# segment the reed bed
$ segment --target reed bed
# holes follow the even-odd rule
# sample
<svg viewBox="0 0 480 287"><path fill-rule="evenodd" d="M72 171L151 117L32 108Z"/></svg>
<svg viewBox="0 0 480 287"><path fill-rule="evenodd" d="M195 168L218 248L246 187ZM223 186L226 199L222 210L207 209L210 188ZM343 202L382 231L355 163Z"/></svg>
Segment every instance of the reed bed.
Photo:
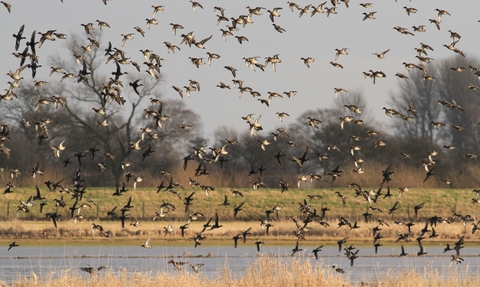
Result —
<svg viewBox="0 0 480 287"><path fill-rule="evenodd" d="M93 222L85 221L75 224L71 221L66 222L64 226L55 229L50 221L25 221L20 223L15 221L0 221L0 243L7 244L14 240L24 245L41 244L54 244L49 242L65 241L65 245L77 245L112 244L137 245L151 237L151 243L155 246L174 245L181 246L194 244L192 239L193 235L202 230L206 220L192 222L182 238L179 226L185 223L178 221L166 222L143 222L140 227L126 226L123 230L119 222L110 221L101 223L104 229L112 234L111 238L102 237L97 230L94 234L91 228ZM248 242L252 244L256 240L261 238L267 245L292 245L297 239L291 232L297 228L291 220L271 221L275 225L270 228L269 235L261 227L259 221L252 221L220 222L224 227L203 233L206 238L201 245L226 245L233 244L232 237L252 227ZM315 222L309 225L310 230L306 232L304 244L319 244L334 245L340 238L349 237L349 241L358 244L369 245L373 244L373 236L372 229L379 224L375 220L367 223L362 221L356 224L361 228L352 230L347 225L338 229L338 220L329 220L330 227L325 227ZM479 244L478 232L472 235L470 226L465 227L459 222L453 222L449 224L443 223L437 225L436 230L438 237L425 239L424 244L439 244L457 241L461 234L469 244ZM383 226L381 231L383 243L394 243L400 234L408 233L407 227L389 222L391 227ZM425 222L416 222L411 229L413 235L420 234ZM171 234L164 235L162 228L170 223L175 228Z"/></svg>
<svg viewBox="0 0 480 287"><path fill-rule="evenodd" d="M299 259L293 259L288 261L272 258L258 258L256 262L252 263L241 276L236 277L232 275L227 265L216 278L208 278L202 275L189 272L185 270L177 272L141 273L129 273L125 270L116 271L111 269L90 275L83 273L79 270L67 269L56 275L50 274L40 279L34 272L28 276L15 280L11 286L33 286L45 287L68 286L76 287L87 286L127 286L131 287L156 286L269 286L364 286L412 287L419 286L446 286L450 287L465 286L480 286L480 280L467 270L458 273L455 269L450 269L445 273L440 274L438 271L425 268L423 272L417 272L408 269L397 271L388 272L372 282L349 282L344 275L336 272L330 266L326 266L319 263L314 265L307 261Z"/></svg>

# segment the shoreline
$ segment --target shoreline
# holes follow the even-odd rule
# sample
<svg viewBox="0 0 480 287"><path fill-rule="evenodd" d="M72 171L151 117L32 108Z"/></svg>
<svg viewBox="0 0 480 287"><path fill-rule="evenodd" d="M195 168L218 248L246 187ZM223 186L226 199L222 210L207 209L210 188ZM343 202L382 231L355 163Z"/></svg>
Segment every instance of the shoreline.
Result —
<svg viewBox="0 0 480 287"><path fill-rule="evenodd" d="M47 247L51 246L53 247L61 245L66 247L97 246L124 246L128 247L141 245L142 240L136 239L119 239L114 242L105 240L98 240L96 239L90 240L71 238L63 239L27 239L15 240L21 246L36 247L34 246ZM193 242L186 243L182 240L170 240L166 242L157 241L153 237L150 241L156 241L154 247L193 247ZM318 240L312 239L299 242L303 246L314 246L323 245L326 247L335 246L338 239L326 239ZM203 247L212 247L219 246L224 247L233 246L233 241L230 239L216 239L202 242L202 247L196 247L198 251ZM296 239L270 241L264 239L263 241L268 241L262 246L292 246L296 244ZM349 239L348 244L361 248L374 248L372 244L362 239ZM384 240L381 247L399 247L400 245L409 246L417 246L417 242L403 243L397 243L393 240ZM433 242L431 241L422 243L423 246L443 246L452 241L437 240ZM466 247L480 247L480 240L473 242L466 242ZM0 246L8 247L12 240L4 239L0 239ZM256 247L252 239L251 244L247 243L246 246Z"/></svg>

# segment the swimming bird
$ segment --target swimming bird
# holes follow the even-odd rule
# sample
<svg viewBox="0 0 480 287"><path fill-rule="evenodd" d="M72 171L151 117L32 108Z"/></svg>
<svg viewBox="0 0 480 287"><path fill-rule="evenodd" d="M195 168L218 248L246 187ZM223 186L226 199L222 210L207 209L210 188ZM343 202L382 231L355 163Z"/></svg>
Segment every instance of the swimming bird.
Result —
<svg viewBox="0 0 480 287"><path fill-rule="evenodd" d="M344 269L340 268L335 264L336 265L332 265L332 268L337 272L341 274L344 274L345 273Z"/></svg>
<svg viewBox="0 0 480 287"><path fill-rule="evenodd" d="M178 262L173 259L171 259L171 260L166 263L168 263L172 264L178 271L181 271L182 270L182 266L186 264L188 264L188 262Z"/></svg>
<svg viewBox="0 0 480 287"><path fill-rule="evenodd" d="M401 245L401 252L399 256L402 257L402 256L406 256L409 254L407 253L406 253L403 245Z"/></svg>
<svg viewBox="0 0 480 287"><path fill-rule="evenodd" d="M95 274L99 271L103 269L104 269L108 268L104 266L101 266L97 268L91 267L80 267L80 270L91 274Z"/></svg>

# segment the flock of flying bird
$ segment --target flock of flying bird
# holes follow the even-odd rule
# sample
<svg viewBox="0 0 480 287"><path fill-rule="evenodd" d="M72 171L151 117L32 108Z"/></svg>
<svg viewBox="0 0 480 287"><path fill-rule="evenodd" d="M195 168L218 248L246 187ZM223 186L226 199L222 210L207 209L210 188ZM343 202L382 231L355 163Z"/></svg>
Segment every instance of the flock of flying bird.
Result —
<svg viewBox="0 0 480 287"><path fill-rule="evenodd" d="M32 80L36 78L37 69L41 67L36 51L47 41L66 39L66 35L51 29L45 33L33 31L29 40L25 43L23 52L17 52L23 43L25 25L15 35L15 57L20 58L20 68L8 73L12 80L9 87L1 97L0 102L17 99L15 91L23 79L21 73L27 68L31 70ZM277 33L286 33L285 29L275 22L283 8L246 7L246 14L235 17L225 16L228 11L216 5L213 10L217 12L217 26L225 21L228 25L220 29L223 40L233 36L239 43L249 42L248 38L236 32L253 23L254 18L267 13ZM82 202L85 191L85 181L81 173L81 159L89 155L93 159L99 150L97 146L74 154L78 161L78 167L71 184L49 181L45 182L50 191L60 191L70 195L74 201L70 209L71 218L76 222L85 218L81 213L82 208L90 208L97 203L92 199L87 197L88 203ZM122 96L122 76L126 74L123 67L130 64L140 73L142 69L138 63L128 58L122 48L115 47L110 41L104 55L116 65L108 83L103 83L104 104L124 104L126 100ZM208 175L207 164L224 163L229 148L234 148L237 144L234 139L227 138L222 148L211 148L211 155L203 147L193 148L193 152L184 158L184 171L189 161L197 160L199 164L195 171L195 177ZM297 240L291 255L301 251L299 244L309 229L309 223L316 222L322 226L330 226L325 220L326 207L321 209L321 214L317 214L316 209L305 200L297 205L304 219L300 221L291 217L296 226L293 233ZM371 221L369 211L383 212L373 205L381 196L390 198L390 183L393 170L390 166L382 172L383 179L379 191L365 191L357 183L349 183L349 187L355 187L355 195L363 197L368 204L367 212L363 215L366 222ZM350 1L330 0L331 7L327 7L327 1L318 5L308 5L303 8L292 2L287 2L291 12L299 12L299 16L323 14L327 17L337 13L336 8L342 4L349 8ZM427 57L427 51L434 49L425 43L416 48L418 63L403 63L407 70L421 69L423 81L436 80L428 72L428 64L432 59ZM83 68L76 74L58 67L51 67L50 76L57 73L63 75L59 82L73 78L79 83L88 83L90 74L83 55L76 55L76 60ZM438 237L435 228L438 223L451 223L448 219L435 216L429 218L416 240L419 247L418 256L427 254L421 240ZM256 57L244 57L245 65L253 70L265 70L270 64L274 72L282 61L279 54L266 57L264 64ZM150 50L141 50L145 60L146 72L155 79L159 79L162 57ZM81 47L84 54L100 48L100 44L89 36L92 30L111 27L108 23L98 20L96 26L92 23L82 24L88 44ZM196 247L202 243L209 231L222 228L219 217L216 212L203 226L202 230L191 237ZM162 123L170 118L162 113L162 102L152 97L151 105L159 105L157 110L144 109L146 118L153 118L157 129L162 129ZM192 31L181 35L179 43L204 50L214 34L198 41ZM191 221L198 220L205 215L198 213L191 213L189 209L194 199L195 190L184 198L185 213L189 215L187 223L179 227L183 238ZM253 97L262 96L259 92L245 85L242 80L237 79L237 69L231 66L224 66L233 76L233 88L237 88L241 97L243 93L250 93ZM37 185L37 193L19 204L17 215L21 212L30 212L29 208L40 201L40 213L46 204ZM160 172L167 178L168 186L163 180L156 192L167 191L182 199L177 189L184 187L168 173ZM121 209L121 215L117 217L116 206L107 213L108 217L121 221L122 229L129 218L129 211L133 208L131 197ZM53 96L49 98L37 98L36 111L52 103L56 108L67 106L67 98ZM352 267L360 250L352 246L341 248L349 241L347 236L337 242L340 252L344 251ZM387 116L399 116L408 121L412 121L417 113L411 102L405 109L408 115L393 109L384 108ZM172 87L182 98L200 90L200 83L191 79L184 87ZM260 123L261 115L255 118L250 114L243 118L249 126L250 135L254 136L264 129ZM388 223L378 217L378 224L373 230L373 244L376 253L381 244L379 240L383 238L380 232ZM55 199L55 211L46 214L56 228L59 217L58 210L67 206L62 194L59 199ZM267 210L265 219L260 219L260 225L267 235L271 227L270 214L278 214L282 207L278 205ZM0 152L10 157L10 149L4 145L11 131L11 126L2 123ZM195 67L212 63L222 57L218 54L207 51L208 57L205 64L204 58L188 57ZM464 243L464 235L452 247L448 243L445 252L453 250L452 262L461 263L460 251ZM152 6L152 17L146 19L147 30L160 23L156 20L157 13L167 13L168 7ZM449 29L451 42L444 47L464 57L464 52L455 46L462 37L457 33ZM32 120L40 138L48 136L49 119ZM166 217L170 211L175 211L175 205L164 200L153 220ZM413 234L409 229L416 223L399 221L394 223L408 227L408 233L399 234L397 241L410 242ZM435 9L437 17L428 20L440 31L443 16L451 16L447 10ZM423 161L426 172L425 182L433 173L435 152L430 152L428 159ZM308 159L308 146L299 157L291 156L290 160L301 170ZM344 69L337 59L348 55L348 48L337 48L331 66ZM202 184L197 180L190 178L189 185L193 188L201 188L208 197L215 187ZM370 78L374 85L378 79L388 76L384 72L371 70L363 72L364 78ZM468 215L454 214L465 225L470 222L473 226L472 234L480 228L480 222L474 223L474 219ZM144 128L140 140L129 143L131 149L140 150L145 134L151 135L152 128ZM358 224L343 216L338 223L338 228L345 226L351 230L359 228ZM352 145L351 151L358 173L362 173L362 160L354 156L361 147ZM232 237L236 249L239 240L246 242L252 227ZM283 98L282 94L269 91L266 99L257 99L268 107L274 98ZM108 238L113 235L99 224L92 223L92 233L99 231L100 235ZM341 161L334 169L326 173L333 181L342 175ZM63 142L49 147L57 159L66 148ZM350 122L362 125L362 121L351 116L340 118L340 128ZM125 176L128 183L132 177L134 189L143 179L128 172ZM322 122L318 119L308 117L306 124L317 130ZM286 129L280 128L273 135L273 140L282 139L288 136ZM105 171L105 161L114 159L113 155L105 154L105 159L96 164L100 172ZM299 176L298 188L302 181L320 179L321 175L311 174L307 176ZM182 48L169 42L164 42L168 52L174 54ZM133 39L134 33L121 34L121 47ZM376 11L363 12L363 21L375 19ZM302 61L308 69L316 60L312 57L301 57ZM140 78L128 84L139 95L140 80ZM168 262L180 271L187 262L177 262L172 259ZM415 35L406 28L396 26L395 30L405 35ZM165 237L176 230L170 224L162 229ZM38 163L31 171L32 177L43 174ZM174 35L185 27L179 24L170 23ZM282 168L281 157L285 156L284 149L275 154L275 159ZM201 3L190 0L194 12L204 8ZM346 105L348 109L356 115L361 113L361 107ZM455 101L449 102L442 103L452 109L462 109ZM46 85L46 81L34 80L35 91ZM105 116L105 106L92 108L97 114ZM124 183L122 189L118 187L113 196L120 196L127 191ZM334 88L334 97L349 92L342 88ZM246 202L234 206L233 213L235 218ZM86 267L82 271L93 273L106 267L102 266L98 268ZM254 189L265 186L260 179L251 183ZM425 25L411 27L418 33L426 32ZM263 151L271 143L267 140L258 140ZM404 6L408 16L417 12L416 8ZM390 48L382 52L373 54L380 59L384 59ZM142 154L143 160L153 152L150 145ZM345 205L348 197L337 191L337 195ZM221 89L232 89L229 85L221 82L216 86ZM286 182L278 182L283 192L290 187ZM287 91L282 93L289 98L296 95L297 91ZM15 186L9 183L4 193L14 192ZM244 197L241 191L231 190L233 197ZM280 123L289 113L277 112ZM386 146L385 140L377 140L374 147ZM145 248L152 248L149 237L141 246ZM480 78L480 69L470 66L471 71ZM11 178L19 177L19 170L10 170ZM144 37L146 32L139 26L135 26L135 30ZM366 9L372 9L373 3L359 3ZM480 191L473 200L471 204L480 203ZM107 117L97 123L101 126L108 126ZM226 194L220 206L230 205ZM398 209L398 200L390 210L390 215ZM323 245L312 251L316 259ZM259 239L255 243L258 253L263 242ZM190 265L197 273L203 264ZM453 72L464 72L464 67L453 67ZM122 162L122 169L128 169L132 163ZM415 216L425 202L414 207ZM322 198L318 195L309 195L310 201ZM10 4L0 1L11 13L12 8ZM476 85L471 84L467 87L472 90L480 90ZM335 145L329 145L328 151L339 150ZM409 77L399 72L395 76L404 79ZM141 226L139 220L129 225L135 227ZM400 257L407 255L402 244ZM31 124L28 120L22 119L21 123L27 126ZM399 197L409 188L401 187ZM258 173L253 166L249 176ZM381 193L384 184L388 189L386 194ZM376 136L376 131L369 131L369 136ZM185 124L179 128L187 129L192 127ZM333 266L337 272L345 272L340 268ZM19 245L13 242L8 250ZM470 158L476 159L476 155L466 154ZM409 159L409 155L401 154L405 159ZM35 35L41 35L37 43ZM431 123L440 128L440 123ZM264 170L259 168L260 176ZM108 0L102 0L107 6ZM71 163L67 160L65 166Z"/></svg>

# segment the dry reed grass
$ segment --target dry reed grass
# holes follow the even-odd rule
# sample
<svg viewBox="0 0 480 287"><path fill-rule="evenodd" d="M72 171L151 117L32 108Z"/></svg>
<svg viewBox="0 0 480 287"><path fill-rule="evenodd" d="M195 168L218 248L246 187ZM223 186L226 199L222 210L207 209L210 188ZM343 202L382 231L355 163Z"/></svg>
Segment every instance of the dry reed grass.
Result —
<svg viewBox="0 0 480 287"><path fill-rule="evenodd" d="M448 178L453 180L455 188L477 188L480 184L480 180L478 176L480 169L476 161L467 159L460 162L451 162L445 161L443 166L436 166L434 179L423 182L426 173L421 163L404 163L399 154L392 151L393 156L389 155L395 163L393 167L394 172L392 186L400 186L407 185L414 188L446 188L439 178ZM206 185L210 185L220 188L248 188L250 181L257 178L247 176L250 166L227 169L221 169L214 165L209 165L208 176L192 177L198 164L192 163L184 172L182 164L172 164L167 171L174 176L175 180L185 185L191 177ZM372 160L365 163L362 167L366 173L360 174L352 172L354 167L353 163L344 163L342 167L343 173L333 184L331 178L326 175L320 180L309 186L313 188L345 188L350 180L356 182L363 186L378 186L382 179L381 173L388 165ZM285 180L291 185L295 184L298 176L302 174L295 169L282 169L277 172L265 174L262 178L269 188L276 187L278 180ZM170 180L161 176L155 171L147 170L140 173L144 179L138 186L145 188L155 187L163 180ZM73 175L62 168L45 170L43 179L52 179L69 178ZM33 186L39 182L30 176L22 175L20 180L13 180L14 184L21 188ZM90 182L105 183L112 182L113 178L100 174L89 174ZM11 180L6 172L0 174L0 182L6 182ZM422 150L426 147L421 146ZM304 173L308 175L309 171Z"/></svg>
<svg viewBox="0 0 480 287"><path fill-rule="evenodd" d="M65 245L72 245L107 244L112 240L117 244L138 245L149 237L152 237L151 242L154 246L173 245L193 245L192 236L202 230L205 219L200 222L192 222L185 232L185 237L182 237L179 228L184 222L173 221L174 232L164 237L163 228L169 222L142 222L141 226L137 228L129 226L122 230L119 222L110 221L101 223L104 229L112 234L112 238L105 238L100 236L98 231L94 234L91 229L91 222L74 223L69 221L56 230L51 222L30 222L0 221L0 243L12 240L22 240L22 244L36 244L41 240L47 240L46 245L49 239L66 240ZM252 227L250 238L251 244L257 239L261 238L267 245L292 245L298 239L291 233L297 228L292 221L274 221L268 235L260 226L259 222L246 221L228 223L228 226L202 233L206 238L201 245L228 245L233 244L232 237ZM379 224L375 222L358 222L359 229L351 230L347 227L337 228L337 220L328 221L331 227L324 227L314 222L309 225L310 229L305 235L305 244L316 244L320 242L327 245L333 245L341 238L348 237L351 243L372 245L373 239L372 229ZM435 238L427 238L423 244L437 244L459 240L457 235L463 235L468 243L480 243L478 236L471 233L471 226L465 228L461 222L455 222L450 224L440 224L435 228L439 236ZM391 243L396 241L399 234L407 233L407 227L400 225L396 225L392 223L389 227L383 226L381 231L383 243ZM416 223L411 229L413 236L419 234L425 223Z"/></svg>
<svg viewBox="0 0 480 287"><path fill-rule="evenodd" d="M337 273L331 267L318 264L312 266L309 260L293 259L288 261L272 258L259 258L247 268L243 275L238 277L232 276L228 266L222 269L219 276L214 278L208 278L202 275L184 271L172 273L155 273L151 272L143 273L136 272L130 275L126 270L114 271L110 270L89 276L85 276L78 270L66 269L58 275L51 274L43 278L38 278L35 274L14 281L12 286L54 287L59 286L84 287L91 286L105 287L118 286L138 287L163 286L207 286L211 287L224 286L327 286L359 286L397 287L446 286L450 287L471 286L480 286L480 280L466 271L459 273L452 270L442 275L438 271L426 269L421 273L406 269L402 271L392 271L380 276L376 282L348 282L345 277Z"/></svg>

